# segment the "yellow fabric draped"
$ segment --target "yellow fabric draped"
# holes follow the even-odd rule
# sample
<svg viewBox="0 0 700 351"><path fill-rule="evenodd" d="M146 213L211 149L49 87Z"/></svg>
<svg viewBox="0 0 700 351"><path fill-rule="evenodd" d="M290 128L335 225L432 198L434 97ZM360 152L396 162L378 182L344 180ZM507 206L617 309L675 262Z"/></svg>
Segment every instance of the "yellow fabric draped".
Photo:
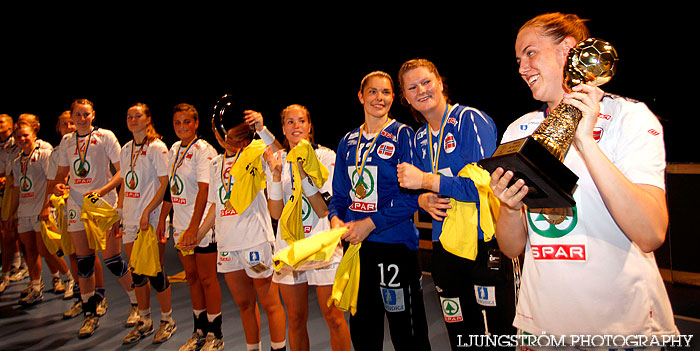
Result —
<svg viewBox="0 0 700 351"><path fill-rule="evenodd" d="M133 273L149 276L156 276L161 270L158 241L156 237L155 230L151 224L145 232L139 229L132 250L129 265Z"/></svg>
<svg viewBox="0 0 700 351"><path fill-rule="evenodd" d="M280 231L283 239L290 244L305 237L303 230L302 219L302 204L301 199L302 195L301 178L297 162L302 161L302 167L317 188L321 188L328 179L329 173L328 169L319 161L311 144L306 140L301 140L287 155L285 161L292 164L292 174L293 194L289 201L285 204L279 219Z"/></svg>
<svg viewBox="0 0 700 351"><path fill-rule="evenodd" d="M183 237L181 233L180 235L177 243L174 244L175 248L179 250L182 255L182 256L186 256L194 254L194 249L183 249L180 245L180 239L181 241Z"/></svg>
<svg viewBox="0 0 700 351"><path fill-rule="evenodd" d="M262 164L262 154L265 150L266 146L262 140L256 139L251 142L241 153L236 162L231 168L229 172L234 181L231 190L231 195L228 201L239 215L245 211L255 198L260 190L266 188L266 177L263 171Z"/></svg>
<svg viewBox="0 0 700 351"><path fill-rule="evenodd" d="M327 306L334 305L342 311L350 311L353 316L356 312L357 308L357 301L360 279L360 262L359 251L362 243L354 245L350 245L339 264L333 285L331 296L327 302Z"/></svg>
<svg viewBox="0 0 700 351"><path fill-rule="evenodd" d="M65 206L65 201L70 194L66 191L65 194L61 196L56 196L52 194L49 199L51 204L55 210L56 226L60 234L61 240L61 245L64 255L70 255L75 253L75 250L69 233L68 235L66 217L64 212Z"/></svg>
<svg viewBox="0 0 700 351"><path fill-rule="evenodd" d="M49 199L50 203L55 210L56 220L50 215L47 220L41 220L41 237L48 251L52 254L62 250L65 255L67 250L64 247L64 242L66 239L70 242L68 246L71 252L66 254L75 253L70 238L67 234L67 230L65 221L65 217L63 217L63 209L65 205L65 199L69 195L60 196L56 196L52 194ZM65 235L67 238L63 239Z"/></svg>
<svg viewBox="0 0 700 351"><path fill-rule="evenodd" d="M474 163L467 165L459 172L458 176L472 179L479 193L480 211L477 211L476 202L461 202L451 198L450 203L451 208L446 211L447 215L444 220L440 237L440 241L445 250L455 255L472 260L476 259L478 248L478 233L477 226L480 218L480 224L484 237L484 241L490 241L495 233L495 225L500 206L500 202L495 196L489 186L490 178L490 173Z"/></svg>
<svg viewBox="0 0 700 351"><path fill-rule="evenodd" d="M119 214L111 205L106 202L97 193L89 193L84 196L81 213L81 219L84 224L89 248L98 251L104 251L106 244L106 233L112 226L112 225L120 220Z"/></svg>
<svg viewBox="0 0 700 351"><path fill-rule="evenodd" d="M49 253L54 254L61 250L62 250L61 243L61 235L56 224L56 221L52 218L50 216L48 220L42 220L40 226L42 240Z"/></svg>
<svg viewBox="0 0 700 351"><path fill-rule="evenodd" d="M274 270L279 271L283 269L304 270L319 268L329 263L339 245L341 237L348 229L343 227L319 233L313 236L293 242L287 247L276 253L273 258Z"/></svg>

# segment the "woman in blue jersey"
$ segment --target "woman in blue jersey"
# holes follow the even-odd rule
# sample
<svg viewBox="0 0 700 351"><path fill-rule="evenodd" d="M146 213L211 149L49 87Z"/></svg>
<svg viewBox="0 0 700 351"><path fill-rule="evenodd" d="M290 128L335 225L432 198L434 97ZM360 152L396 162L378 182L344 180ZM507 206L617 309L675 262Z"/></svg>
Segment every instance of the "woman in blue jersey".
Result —
<svg viewBox="0 0 700 351"><path fill-rule="evenodd" d="M418 198L418 205L433 217L432 238L433 242L432 259L432 276L440 299L444 319L453 349L457 348L460 336L491 333L496 334L513 334L510 325L514 309L513 286L509 285L496 241L485 238L477 222L460 224L474 226L478 232L477 253L474 260L446 251L440 239L443 234L443 220L447 215L450 199L465 202L479 203L479 194L472 179L457 175L466 166L492 154L496 147L497 139L496 127L492 119L482 111L470 107L449 103L441 76L433 63L425 59L413 59L404 63L398 73L403 96L417 121L424 124L416 133L415 146L417 167L408 164L398 165L398 176L403 188L425 190Z"/></svg>
<svg viewBox="0 0 700 351"><path fill-rule="evenodd" d="M421 275L417 256L418 232L411 219L417 208L416 195L399 187L395 167L402 162L412 163L412 145L414 133L411 128L389 117L389 112L394 97L393 82L390 76L383 72L371 72L362 80L358 97L364 108L364 123L344 136L338 145L333 183L333 197L329 206L329 216L333 228L344 226L349 229L341 238L353 244L362 243L360 251L360 280L356 314L350 317L351 340L356 350L382 349L384 316L388 318L392 342L397 350L430 350L420 279Z"/></svg>

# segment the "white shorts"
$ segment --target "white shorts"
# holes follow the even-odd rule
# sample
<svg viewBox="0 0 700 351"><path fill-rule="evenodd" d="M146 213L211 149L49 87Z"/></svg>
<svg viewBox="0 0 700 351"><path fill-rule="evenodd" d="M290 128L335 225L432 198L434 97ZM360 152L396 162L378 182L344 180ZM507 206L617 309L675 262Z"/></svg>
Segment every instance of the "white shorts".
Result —
<svg viewBox="0 0 700 351"><path fill-rule="evenodd" d="M139 225L125 225L127 226L122 225L121 232L122 242L126 244L134 242L139 229ZM160 207L152 212L149 216L149 224L155 229L157 229L160 211ZM167 229L166 232L166 239L167 237Z"/></svg>
<svg viewBox="0 0 700 351"><path fill-rule="evenodd" d="M244 269L249 277L255 279L266 278L271 276L273 272L272 257L272 247L270 242L264 242L253 247L246 249L234 251L218 251L217 273L228 273Z"/></svg>
<svg viewBox="0 0 700 351"><path fill-rule="evenodd" d="M294 285L306 283L313 286L320 286L333 285L338 267L341 257L335 256L331 264L324 267L310 270L302 271L285 270L277 272L273 275L273 282L285 285Z"/></svg>
<svg viewBox="0 0 700 351"><path fill-rule="evenodd" d="M41 230L40 221L38 216L26 216L22 217L17 217L17 233L23 233L31 231L40 232Z"/></svg>

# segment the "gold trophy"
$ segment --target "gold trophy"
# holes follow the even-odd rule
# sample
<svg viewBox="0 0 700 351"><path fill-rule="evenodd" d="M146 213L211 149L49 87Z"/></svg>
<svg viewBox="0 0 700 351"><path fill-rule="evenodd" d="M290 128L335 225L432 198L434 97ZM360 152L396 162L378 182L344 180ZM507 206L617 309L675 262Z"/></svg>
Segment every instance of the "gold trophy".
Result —
<svg viewBox="0 0 700 351"><path fill-rule="evenodd" d="M562 163L574 137L575 132L581 117L581 111L575 107L561 102L548 115L535 131L528 137L501 144L490 158L482 159L478 163L485 169L492 173L497 167L512 171L514 175L513 183L518 179L523 179L530 190L523 201L529 208L554 208L573 207L575 203L572 194L579 178ZM598 86L608 82L614 74L617 66L618 58L616 51L609 43L599 39L587 38L570 50L564 70L565 86L567 90L579 84L587 83Z"/></svg>

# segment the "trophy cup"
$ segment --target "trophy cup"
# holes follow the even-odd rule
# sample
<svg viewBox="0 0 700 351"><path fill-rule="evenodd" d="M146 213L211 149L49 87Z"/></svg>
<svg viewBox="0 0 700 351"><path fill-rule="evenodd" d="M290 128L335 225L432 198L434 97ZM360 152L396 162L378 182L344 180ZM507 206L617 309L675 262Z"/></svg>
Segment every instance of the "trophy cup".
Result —
<svg viewBox="0 0 700 351"><path fill-rule="evenodd" d="M478 162L487 171L492 172L498 167L514 172L513 184L517 179L523 179L529 190L523 201L529 208L559 208L572 207L576 204L572 194L579 178L562 163L573 140L575 132L581 117L581 111L577 108L561 102L548 115L535 131L528 137L501 144L490 158L483 159ZM569 90L576 85L586 83L598 86L608 82L615 73L618 59L616 51L609 43L599 39L587 38L570 50L564 70L565 88Z"/></svg>

